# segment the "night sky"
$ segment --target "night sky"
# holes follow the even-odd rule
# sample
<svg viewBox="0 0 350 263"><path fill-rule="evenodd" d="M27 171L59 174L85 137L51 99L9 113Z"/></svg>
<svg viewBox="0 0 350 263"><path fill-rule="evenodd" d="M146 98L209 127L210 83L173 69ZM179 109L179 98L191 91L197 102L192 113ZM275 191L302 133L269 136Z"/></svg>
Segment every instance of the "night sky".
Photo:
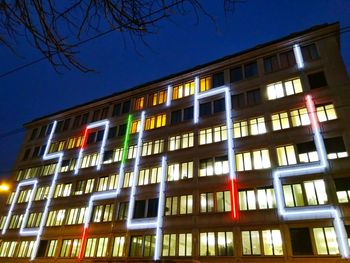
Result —
<svg viewBox="0 0 350 263"><path fill-rule="evenodd" d="M202 1L205 5L216 18L216 24L212 23L206 16L200 16L199 24L192 14L185 16L173 16L171 21L162 21L159 25L158 32L145 38L149 48L140 41L136 41L135 46L128 36L117 33L113 33L90 42L81 47L80 59L86 65L95 69L95 73L82 73L74 69L70 70L63 70L60 75L45 61L0 79L0 121L0 134L21 128L23 124L36 118L135 86L170 74L175 73L266 42L282 37L291 33L304 30L314 25L339 21L341 27L350 26L350 0L344 0L292 0L247 0L243 3L238 3L234 13L225 15L221 1ZM12 168L23 139L24 132L9 136L0 136L0 178L9 177ZM25 42L19 42L19 53L23 58L17 57L4 47L0 45L0 75L14 68L38 58L40 54ZM341 51L348 70L350 69L350 33L341 34Z"/></svg>

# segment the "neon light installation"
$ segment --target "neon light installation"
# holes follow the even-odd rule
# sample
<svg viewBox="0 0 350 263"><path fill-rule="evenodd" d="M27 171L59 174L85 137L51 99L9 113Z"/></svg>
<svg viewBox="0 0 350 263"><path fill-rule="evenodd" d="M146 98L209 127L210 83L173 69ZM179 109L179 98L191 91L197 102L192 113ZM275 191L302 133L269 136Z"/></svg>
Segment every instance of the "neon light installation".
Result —
<svg viewBox="0 0 350 263"><path fill-rule="evenodd" d="M293 48L294 56L295 56L298 68L299 69L303 69L304 67L304 62L300 46L298 45L300 44L295 44L294 46L293 44Z"/></svg>

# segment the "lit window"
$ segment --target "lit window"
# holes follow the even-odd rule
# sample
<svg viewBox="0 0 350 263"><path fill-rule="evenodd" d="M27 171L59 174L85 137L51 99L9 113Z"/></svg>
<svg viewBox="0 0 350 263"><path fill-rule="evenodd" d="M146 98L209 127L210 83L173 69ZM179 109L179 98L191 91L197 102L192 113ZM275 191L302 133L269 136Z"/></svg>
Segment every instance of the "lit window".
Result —
<svg viewBox="0 0 350 263"><path fill-rule="evenodd" d="M200 256L215 256L215 248L216 242L214 232L206 232L204 233L200 233Z"/></svg>
<svg viewBox="0 0 350 263"><path fill-rule="evenodd" d="M251 135L255 135L262 134L266 133L266 129L264 117L260 117L258 118L254 118L249 120L250 132Z"/></svg>
<svg viewBox="0 0 350 263"><path fill-rule="evenodd" d="M243 255L259 255L261 254L260 243L259 231L243 231L241 232L242 242L242 251Z"/></svg>
<svg viewBox="0 0 350 263"><path fill-rule="evenodd" d="M154 255L155 245L155 235L147 235L143 236L132 236L131 238L130 245L129 256L134 257L150 257Z"/></svg>
<svg viewBox="0 0 350 263"><path fill-rule="evenodd" d="M162 152L163 152L164 142L164 140L155 140L157 141L144 142L142 146L141 156L148 156L154 154L158 154Z"/></svg>
<svg viewBox="0 0 350 263"><path fill-rule="evenodd" d="M60 257L77 257L78 255L79 249L81 244L81 240L79 239L72 239L74 240L68 239L64 239L61 246L61 250L59 256Z"/></svg>
<svg viewBox="0 0 350 263"><path fill-rule="evenodd" d="M180 196L166 197L165 214L166 216L171 215L187 214L191 214L193 210L193 196L191 195L184 195Z"/></svg>
<svg viewBox="0 0 350 263"><path fill-rule="evenodd" d="M174 100L189 96L194 94L194 81L183 84L185 85L180 85L173 87L172 99Z"/></svg>
<svg viewBox="0 0 350 263"><path fill-rule="evenodd" d="M47 218L46 226L61 226L63 223L65 216L66 209L62 209L60 210L50 211Z"/></svg>
<svg viewBox="0 0 350 263"><path fill-rule="evenodd" d="M163 91L156 92L150 95L149 100L149 104L150 106L154 106L158 105L163 104L166 102L167 93L164 89Z"/></svg>
<svg viewBox="0 0 350 263"><path fill-rule="evenodd" d="M335 111L334 106L333 104L325 104L327 105L318 106L316 107L317 115L319 122L329 121L330 120L337 119L337 116Z"/></svg>
<svg viewBox="0 0 350 263"><path fill-rule="evenodd" d="M193 163L192 161L190 162L176 163L168 165L167 180L168 181L174 181L191 178L193 177Z"/></svg>
<svg viewBox="0 0 350 263"><path fill-rule="evenodd" d="M243 171L252 170L251 152L247 152L245 153L240 153L236 154L236 170L239 171Z"/></svg>
<svg viewBox="0 0 350 263"><path fill-rule="evenodd" d="M319 159L315 144L314 144L313 140L308 142L303 143L299 143L295 146L297 146L298 155L299 159L299 162L303 163L314 162L318 161Z"/></svg>
<svg viewBox="0 0 350 263"><path fill-rule="evenodd" d="M140 120L136 120L138 121L133 121L131 126L131 130L130 133L133 134L134 134L140 131Z"/></svg>
<svg viewBox="0 0 350 263"><path fill-rule="evenodd" d="M212 193L201 193L200 196L200 211L203 213L213 212L214 210L214 194Z"/></svg>
<svg viewBox="0 0 350 263"><path fill-rule="evenodd" d="M100 177L98 183L97 187L97 191L102 191L113 190L117 188L118 181L119 175L117 174L113 174L108 176L102 177Z"/></svg>
<svg viewBox="0 0 350 263"><path fill-rule="evenodd" d="M247 121L242 121L238 122L235 122L234 125L234 138L238 138L248 136L248 126Z"/></svg>
<svg viewBox="0 0 350 263"><path fill-rule="evenodd" d="M213 158L203 159L200 160L199 169L199 177L206 176L221 175L226 174L229 172L228 163L228 157L226 156L223 156L219 157L215 157L213 162Z"/></svg>
<svg viewBox="0 0 350 263"><path fill-rule="evenodd" d="M86 207L81 207L83 208L72 208L68 210L68 213L66 223L68 225L81 224L85 222L85 213L87 209Z"/></svg>
<svg viewBox="0 0 350 263"><path fill-rule="evenodd" d="M345 145L342 137L341 136L339 137L328 138L324 140L325 145L328 159L332 159L343 158L348 157L348 153L347 153Z"/></svg>
<svg viewBox="0 0 350 263"><path fill-rule="evenodd" d="M190 233L185 233L181 234L164 234L163 237L162 256L191 256L192 254L192 234Z"/></svg>
<svg viewBox="0 0 350 263"><path fill-rule="evenodd" d="M227 140L227 132L225 124L224 126L220 126L212 128L203 129L199 131L199 143L200 145L213 143L214 142L219 142L225 140Z"/></svg>
<svg viewBox="0 0 350 263"><path fill-rule="evenodd" d="M253 165L254 169L261 169L270 168L271 166L269 155L269 151L266 149L262 149L264 150L259 150L253 151Z"/></svg>
<svg viewBox="0 0 350 263"><path fill-rule="evenodd" d="M210 76L209 77L201 78L200 81L200 92L206 91L210 89L211 89L212 84L212 80Z"/></svg>
<svg viewBox="0 0 350 263"><path fill-rule="evenodd" d="M286 146L281 146L276 148L277 153L278 161L279 166L283 166L296 164L297 163L295 151L293 145L288 145Z"/></svg>
<svg viewBox="0 0 350 263"><path fill-rule="evenodd" d="M112 257L123 257L123 254L125 242L125 237L123 236L119 236L114 238L114 243L112 253Z"/></svg>
<svg viewBox="0 0 350 263"><path fill-rule="evenodd" d="M310 123L310 121L307 110L306 108L302 108L300 109L294 110L290 112L291 119L293 127L309 125Z"/></svg>
<svg viewBox="0 0 350 263"><path fill-rule="evenodd" d="M88 238L86 242L85 251L85 257L106 257L107 255L108 242L108 238L106 237L102 237L98 238Z"/></svg>
<svg viewBox="0 0 350 263"><path fill-rule="evenodd" d="M123 186L121 187L125 188L130 187L132 186L133 176L133 172L125 172L124 177Z"/></svg>
<svg viewBox="0 0 350 263"><path fill-rule="evenodd" d="M277 113L272 115L272 126L274 131L284 129L290 128L289 120L288 117L288 113L286 112L280 112L282 113Z"/></svg>
<svg viewBox="0 0 350 263"><path fill-rule="evenodd" d="M215 212L230 212L231 210L231 198L230 191L223 191L225 192L207 193L201 193L200 206L201 204L201 211L202 213Z"/></svg>
<svg viewBox="0 0 350 263"><path fill-rule="evenodd" d="M185 134L169 137L169 142L168 149L169 151L173 151L186 148L193 147L194 143L194 133L192 132L188 133L183 133Z"/></svg>
<svg viewBox="0 0 350 263"><path fill-rule="evenodd" d="M263 246L264 250L264 255L283 255L282 243L282 239L281 235L280 230L263 230L262 233Z"/></svg>
<svg viewBox="0 0 350 263"><path fill-rule="evenodd" d="M17 245L17 241L2 241L0 244L0 257L9 257L9 258L14 256L15 249Z"/></svg>
<svg viewBox="0 0 350 263"><path fill-rule="evenodd" d="M346 178L340 178L334 179L338 201L340 203L348 203L350 199L350 178L344 177Z"/></svg>
<svg viewBox="0 0 350 263"><path fill-rule="evenodd" d="M95 223L104 222L108 222L112 221L114 206L113 204L109 204L107 205L102 205L94 206L93 212L92 215L92 222L97 222Z"/></svg>
<svg viewBox="0 0 350 263"><path fill-rule="evenodd" d="M262 255L260 254L269 255L283 255L282 239L280 231L275 229L271 230L253 231L241 231L242 241L242 245L243 255ZM262 249L261 247L262 244Z"/></svg>
<svg viewBox="0 0 350 263"><path fill-rule="evenodd" d="M256 199L254 190L249 190L247 191L239 191L239 209L244 211L245 210L255 210L256 208Z"/></svg>
<svg viewBox="0 0 350 263"><path fill-rule="evenodd" d="M140 110L144 108L144 97L140 97L135 100L134 109L136 110Z"/></svg>
<svg viewBox="0 0 350 263"><path fill-rule="evenodd" d="M151 130L157 128L163 127L166 126L166 115L167 114L163 113L155 116L153 116L146 118L145 123L145 130Z"/></svg>
<svg viewBox="0 0 350 263"><path fill-rule="evenodd" d="M313 228L313 232L317 251L317 254L322 255L335 255L339 254L338 244L336 234L334 228L335 227L324 227L320 228Z"/></svg>
<svg viewBox="0 0 350 263"><path fill-rule="evenodd" d="M20 241L18 246L17 257L21 258L26 257L28 257L27 258L31 256L35 241Z"/></svg>
<svg viewBox="0 0 350 263"><path fill-rule="evenodd" d="M303 92L302 86L299 78L295 79L281 82L277 82L269 85L267 85L267 92L268 98L269 100L273 100L287 96Z"/></svg>
<svg viewBox="0 0 350 263"><path fill-rule="evenodd" d="M274 189L272 188L267 188L263 189L258 189L257 192L257 200L259 209L267 209L276 208L276 203Z"/></svg>
<svg viewBox="0 0 350 263"><path fill-rule="evenodd" d="M244 211L246 210L267 209L276 208L276 203L275 199L274 190L273 188L264 188L266 189L251 190L239 191L239 209Z"/></svg>
<svg viewBox="0 0 350 263"><path fill-rule="evenodd" d="M117 220L125 220L127 219L128 211L128 204L130 203L126 202L123 202L119 204L118 214L117 216Z"/></svg>
<svg viewBox="0 0 350 263"><path fill-rule="evenodd" d="M152 168L142 169L139 171L138 184L139 185L146 185L151 184L160 183L162 171L162 167L154 167Z"/></svg>

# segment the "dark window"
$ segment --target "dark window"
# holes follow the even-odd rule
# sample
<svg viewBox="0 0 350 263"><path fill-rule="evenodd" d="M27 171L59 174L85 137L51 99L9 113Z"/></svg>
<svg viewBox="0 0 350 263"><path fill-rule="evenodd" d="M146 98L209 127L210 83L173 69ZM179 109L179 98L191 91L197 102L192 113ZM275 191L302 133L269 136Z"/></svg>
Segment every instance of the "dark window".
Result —
<svg viewBox="0 0 350 263"><path fill-rule="evenodd" d="M38 128L34 128L36 129L33 129L31 134L30 139L31 140L35 139L36 135L37 137Z"/></svg>
<svg viewBox="0 0 350 263"><path fill-rule="evenodd" d="M217 73L213 75L213 88L219 87L223 85L224 85L224 72L219 72L221 73Z"/></svg>
<svg viewBox="0 0 350 263"><path fill-rule="evenodd" d="M175 124L181 122L181 120L182 110L177 110L172 112L171 113L171 124Z"/></svg>
<svg viewBox="0 0 350 263"><path fill-rule="evenodd" d="M24 154L22 160L27 160L30 154L31 149L26 149Z"/></svg>
<svg viewBox="0 0 350 263"><path fill-rule="evenodd" d="M325 75L323 71L319 72L308 75L309 85L310 85L310 89L314 89L324 87L328 85L327 82Z"/></svg>
<svg viewBox="0 0 350 263"><path fill-rule="evenodd" d="M131 103L130 100L128 101L123 102L122 111L121 113L124 114L129 112L130 111L130 107Z"/></svg>
<svg viewBox="0 0 350 263"><path fill-rule="evenodd" d="M64 160L62 161L62 165L60 166L64 167L67 167L70 163L70 159L66 160Z"/></svg>
<svg viewBox="0 0 350 263"><path fill-rule="evenodd" d="M120 113L121 107L121 103L118 103L113 106L112 117L117 116L119 116L121 112Z"/></svg>
<svg viewBox="0 0 350 263"><path fill-rule="evenodd" d="M207 102L207 103L200 104L200 112L199 112L201 117L211 115L211 102Z"/></svg>
<svg viewBox="0 0 350 263"><path fill-rule="evenodd" d="M185 121L194 119L193 118L193 106L189 107L184 109L184 113L183 120Z"/></svg>
<svg viewBox="0 0 350 263"><path fill-rule="evenodd" d="M242 68L241 66L230 70L230 82L235 82L239 81L243 79L243 75Z"/></svg>
<svg viewBox="0 0 350 263"><path fill-rule="evenodd" d="M313 254L310 236L308 228L291 228L290 231L291 241L293 253L293 255L311 255Z"/></svg>
<svg viewBox="0 0 350 263"><path fill-rule="evenodd" d="M118 135L119 136L124 136L126 134L127 124L123 124L119 126Z"/></svg>
<svg viewBox="0 0 350 263"><path fill-rule="evenodd" d="M248 64L247 64L244 66L245 78L248 78L253 77L258 75L257 63L256 61Z"/></svg>
<svg viewBox="0 0 350 263"><path fill-rule="evenodd" d="M302 47L301 49L304 61L311 61L319 58L319 56L316 45L314 44L310 44L310 45Z"/></svg>
<svg viewBox="0 0 350 263"><path fill-rule="evenodd" d="M109 130L108 135L108 139L111 139L116 137L117 131L117 126L113 127L110 127Z"/></svg>
<svg viewBox="0 0 350 263"><path fill-rule="evenodd" d="M46 133L47 125L43 125L45 126L42 126L39 134L39 138L40 138L44 137Z"/></svg>
<svg viewBox="0 0 350 263"><path fill-rule="evenodd" d="M67 118L64 122L63 127L63 131L67 131L69 127L70 123L70 119L71 121L70 117L68 120Z"/></svg>
<svg viewBox="0 0 350 263"><path fill-rule="evenodd" d="M221 99L215 100L214 103L214 113L222 112L225 111L225 99L223 98Z"/></svg>
<svg viewBox="0 0 350 263"><path fill-rule="evenodd" d="M316 147L314 141L308 141L310 142L299 143L295 146L297 146L297 149L299 154L312 152L315 151L316 151Z"/></svg>
<svg viewBox="0 0 350 263"><path fill-rule="evenodd" d="M46 135L49 135L51 132L53 127L53 123L50 123L47 128L46 133Z"/></svg>
<svg viewBox="0 0 350 263"><path fill-rule="evenodd" d="M45 255L46 250L48 245L48 240L40 240L39 246L38 248L37 257L44 257Z"/></svg>
<svg viewBox="0 0 350 263"><path fill-rule="evenodd" d="M87 139L86 144L91 144L95 142L96 132L91 133L89 134Z"/></svg>
<svg viewBox="0 0 350 263"><path fill-rule="evenodd" d="M145 217L156 217L158 213L158 198L154 199L149 199L148 201L147 216Z"/></svg>
<svg viewBox="0 0 350 263"><path fill-rule="evenodd" d="M277 71L279 69L277 55L273 55L275 56L269 56L271 57L264 58L264 71L265 73L269 73Z"/></svg>
<svg viewBox="0 0 350 263"><path fill-rule="evenodd" d="M38 156L41 157L43 156L46 148L46 144L44 145L42 145L40 149L39 154Z"/></svg>
<svg viewBox="0 0 350 263"><path fill-rule="evenodd" d="M138 200L136 201L135 202L134 213L133 218L144 218L145 216L145 210L146 204L146 200Z"/></svg>
<svg viewBox="0 0 350 263"><path fill-rule="evenodd" d="M38 147L35 147L32 155L32 158L34 158L38 157L40 149L40 146L36 146Z"/></svg>
<svg viewBox="0 0 350 263"><path fill-rule="evenodd" d="M346 178L340 178L334 179L335 184L336 188L336 191L346 191L350 190L350 178L348 177L344 177Z"/></svg>
<svg viewBox="0 0 350 263"><path fill-rule="evenodd" d="M108 112L109 108L107 107L103 108L102 110L100 119L103 120L101 119L106 119Z"/></svg>
<svg viewBox="0 0 350 263"><path fill-rule="evenodd" d="M84 114L83 113L82 118L81 125L87 124L89 115L89 112L88 112Z"/></svg>
<svg viewBox="0 0 350 263"><path fill-rule="evenodd" d="M104 133L104 130L99 130L97 133L96 143L97 142L98 142L102 141Z"/></svg>
<svg viewBox="0 0 350 263"><path fill-rule="evenodd" d="M93 122L99 120L100 114L100 110L95 110L93 114L92 121Z"/></svg>
<svg viewBox="0 0 350 263"><path fill-rule="evenodd" d="M64 121L61 121L57 122L55 133L56 133L56 134L62 131Z"/></svg>
<svg viewBox="0 0 350 263"><path fill-rule="evenodd" d="M244 93L239 93L241 94L232 95L232 99L231 104L232 102L232 108L235 109L240 109L244 107L245 107L245 98Z"/></svg>
<svg viewBox="0 0 350 263"><path fill-rule="evenodd" d="M282 69L291 67L295 65L296 63L295 59L294 52L295 51L291 50L280 54L280 65Z"/></svg>
<svg viewBox="0 0 350 263"><path fill-rule="evenodd" d="M73 124L73 128L76 128L80 126L81 115L79 115L75 117Z"/></svg>
<svg viewBox="0 0 350 263"><path fill-rule="evenodd" d="M103 156L103 162L112 161L113 155L113 150L108 150L110 151L106 151Z"/></svg>
<svg viewBox="0 0 350 263"><path fill-rule="evenodd" d="M341 137L328 138L324 140L325 145L327 153L329 154L331 153L346 152L346 148L342 137L340 136Z"/></svg>
<svg viewBox="0 0 350 263"><path fill-rule="evenodd" d="M253 89L255 90L248 91L247 94L247 103L249 106L253 106L261 103L261 98L260 89Z"/></svg>

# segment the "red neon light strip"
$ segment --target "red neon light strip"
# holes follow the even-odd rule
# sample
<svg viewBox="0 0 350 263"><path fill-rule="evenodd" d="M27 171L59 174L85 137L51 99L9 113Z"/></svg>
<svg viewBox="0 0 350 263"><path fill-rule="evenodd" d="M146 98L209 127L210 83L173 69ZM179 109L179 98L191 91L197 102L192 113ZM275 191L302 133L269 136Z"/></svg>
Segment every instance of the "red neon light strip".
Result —
<svg viewBox="0 0 350 263"><path fill-rule="evenodd" d="M81 149L84 149L86 143L87 137L88 128L86 126L84 133L81 146Z"/></svg>
<svg viewBox="0 0 350 263"><path fill-rule="evenodd" d="M231 218L234 220L238 219L238 195L237 184L235 179L231 179L230 186L231 196L230 194L231 200Z"/></svg>
<svg viewBox="0 0 350 263"><path fill-rule="evenodd" d="M81 245L78 257L79 260L82 260L84 256L85 247L86 243L87 231L89 229L84 227L81 241Z"/></svg>

